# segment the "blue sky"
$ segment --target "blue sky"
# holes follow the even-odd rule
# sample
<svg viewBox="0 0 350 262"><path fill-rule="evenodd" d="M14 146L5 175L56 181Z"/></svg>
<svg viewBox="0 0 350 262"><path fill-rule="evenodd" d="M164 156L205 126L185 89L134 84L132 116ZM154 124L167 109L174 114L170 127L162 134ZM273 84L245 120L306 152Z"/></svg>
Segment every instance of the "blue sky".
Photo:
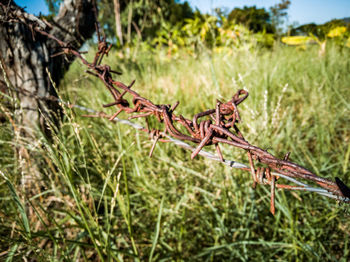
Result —
<svg viewBox="0 0 350 262"><path fill-rule="evenodd" d="M335 18L339 18L350 17L350 0L291 0L291 5L288 12L289 16L289 24L296 22L300 24L315 22L316 23L323 23ZM258 7L263 7L267 8L279 2L279 0L190 0L189 2L192 7L196 7L203 12L211 12L212 8L221 7L226 7L230 10L236 7L251 6L255 5ZM16 3L21 6L27 6L27 11L31 13L37 14L40 12L46 14L48 11L46 6L44 0L15 0Z"/></svg>

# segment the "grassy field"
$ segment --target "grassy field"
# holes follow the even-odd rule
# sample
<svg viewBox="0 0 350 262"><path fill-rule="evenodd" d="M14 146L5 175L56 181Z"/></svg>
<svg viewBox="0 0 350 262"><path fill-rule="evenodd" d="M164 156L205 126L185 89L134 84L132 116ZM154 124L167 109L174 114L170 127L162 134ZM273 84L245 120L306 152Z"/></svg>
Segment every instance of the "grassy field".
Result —
<svg viewBox="0 0 350 262"><path fill-rule="evenodd" d="M0 125L0 169L8 179L0 178L0 260L21 261L23 256L41 261L218 261L306 261L346 261L349 256L350 207L338 205L336 201L308 192L277 191L275 217L269 213L269 187L259 186L253 191L249 173L231 169L215 162L199 157L191 161L189 152L170 144L158 144L151 160L148 156L152 143L146 135L128 127L103 119L82 117L86 112L65 108L66 115L52 142L39 133L36 141L27 141L16 136L9 123ZM220 54L204 53L197 57L182 54L170 59L165 53L138 52L132 59L116 53L111 54L106 62L124 73L120 78L125 84L137 79L133 89L158 104L170 104L181 101L177 111L190 119L196 113L215 106L216 98L228 101L237 90L243 88L249 91L250 97L240 105L242 131L248 141L280 157L291 150L291 160L310 169L318 175L334 180L336 175L349 185L350 163L350 51L329 45L325 55L319 58L317 46L304 51L278 45L272 50L233 50ZM63 99L102 111L102 104L113 101L104 87L95 79L84 74L84 67L76 61L67 74L59 92ZM44 177L43 184L34 189L30 197L25 196L19 184L22 175L19 162L14 159L15 147L23 144L35 156L34 160ZM245 151L226 146L222 151L227 158L247 163Z"/></svg>

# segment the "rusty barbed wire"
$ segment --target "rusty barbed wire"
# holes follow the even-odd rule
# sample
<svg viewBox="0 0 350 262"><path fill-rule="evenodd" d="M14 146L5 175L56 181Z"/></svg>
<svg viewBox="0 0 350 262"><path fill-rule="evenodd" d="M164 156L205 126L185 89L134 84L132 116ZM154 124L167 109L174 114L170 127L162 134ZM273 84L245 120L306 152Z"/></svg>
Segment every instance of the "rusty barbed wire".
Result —
<svg viewBox="0 0 350 262"><path fill-rule="evenodd" d="M270 208L271 213L275 214L275 189L279 188L291 190L306 190L315 192L338 199L343 202L350 202L350 189L337 177L335 182L328 179L320 177L303 167L288 160L290 155L289 151L283 159L279 159L267 151L249 143L244 137L238 126L241 121L238 107L249 95L247 91L242 89L238 90L231 99L225 102L217 100L215 108L195 114L192 119L188 119L180 114L174 114L179 105L177 101L173 105L165 104L156 104L132 90L135 80L128 85L113 79L113 73L119 76L120 72L112 70L110 66L102 63L104 56L107 56L112 47L100 33L97 24L96 28L98 43L98 49L92 62L87 61L77 49L53 36L43 28L42 24L32 19L28 19L19 12L15 12L8 6L7 17L8 21L24 23L34 32L41 34L57 42L63 51L54 55L71 55L77 58L88 68L87 73L96 77L102 81L114 100L102 106L105 108L110 107L116 107L116 112L111 116L101 112L89 117L105 117L112 121L116 119L123 112L130 115L127 119L145 118L146 126L139 129L150 134L154 142L149 155L152 155L157 142L168 142L162 138L174 138L178 141L188 141L197 145L191 155L191 159L202 153L203 148L211 145L215 146L218 159L225 164L225 160L221 152L220 145L225 144L245 150L249 161L249 167L242 164L239 168L250 172L253 180L253 189L257 184L270 185L271 189ZM147 120L148 117L153 117L164 126L164 130L155 129L150 127ZM276 183L279 177L287 178L299 186L294 186ZM319 185L323 190L313 188L297 180L299 179L311 181ZM266 166L254 168L256 162L263 164ZM0 3L3 9L5 7Z"/></svg>

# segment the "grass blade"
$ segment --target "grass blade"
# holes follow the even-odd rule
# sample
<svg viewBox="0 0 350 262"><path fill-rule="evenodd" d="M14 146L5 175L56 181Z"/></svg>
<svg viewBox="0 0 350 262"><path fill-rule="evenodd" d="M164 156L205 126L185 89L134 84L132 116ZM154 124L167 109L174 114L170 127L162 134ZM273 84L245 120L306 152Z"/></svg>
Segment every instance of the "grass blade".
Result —
<svg viewBox="0 0 350 262"><path fill-rule="evenodd" d="M152 246L151 253L150 251L149 261L152 261L153 255L158 241L160 229L160 225L161 219L163 209L164 199L164 195L163 197L160 206L158 216L156 227L156 229L154 235Z"/></svg>
<svg viewBox="0 0 350 262"><path fill-rule="evenodd" d="M29 222L25 209L22 203L21 202L19 197L13 185L8 178L4 175L2 171L0 171L1 176L5 179L7 185L10 191L12 198L16 204L17 207L20 213L22 220L22 224L26 233L29 238L31 238L31 234Z"/></svg>

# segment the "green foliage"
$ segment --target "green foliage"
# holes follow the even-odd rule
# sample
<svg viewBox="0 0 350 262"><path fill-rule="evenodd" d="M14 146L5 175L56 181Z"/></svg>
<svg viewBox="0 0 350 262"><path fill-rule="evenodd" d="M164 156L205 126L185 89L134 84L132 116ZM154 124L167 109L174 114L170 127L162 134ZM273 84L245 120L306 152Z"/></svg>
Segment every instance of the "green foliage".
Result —
<svg viewBox="0 0 350 262"><path fill-rule="evenodd" d="M236 8L231 11L228 16L228 22L231 23L243 24L244 25L254 32L262 32L264 31L268 33L274 33L275 29L271 22L270 14L263 8L256 8L256 6L249 7L245 6L242 10L241 8Z"/></svg>
<svg viewBox="0 0 350 262"><path fill-rule="evenodd" d="M328 32L327 37L332 38L343 37L343 36L346 32L347 30L345 26L342 26L334 28Z"/></svg>
<svg viewBox="0 0 350 262"><path fill-rule="evenodd" d="M301 47L301 49L305 50L307 45L312 44L318 44L320 48L319 51L319 55L323 55L326 51L326 46L327 42L331 42L337 46L341 48L346 47L350 47L350 33L345 26L340 26L332 29L326 34L326 39L321 40L321 39L316 36L311 34L308 36L290 36L282 37L282 42L288 45L292 45Z"/></svg>
<svg viewBox="0 0 350 262"><path fill-rule="evenodd" d="M187 45L197 47L201 44L203 44L210 48L215 47L216 36L218 33L218 28L217 23L218 19L214 16L208 15L203 15L196 11L194 19L189 19L185 20L185 24L182 29L185 33L185 37L187 38Z"/></svg>
<svg viewBox="0 0 350 262"><path fill-rule="evenodd" d="M138 29L142 35L143 40L152 39L157 35L157 31L161 29L164 22L174 26L178 23L182 23L184 19L191 18L193 17L193 12L187 1L183 3L178 3L178 1L172 0L140 0L126 1L120 0L121 10L122 31L126 37L127 27L131 26L133 36L135 39ZM106 33L109 38L114 39L115 33L115 19L113 1L105 0L99 0L99 20L104 26ZM130 11L132 16L132 25L129 25L129 19Z"/></svg>
<svg viewBox="0 0 350 262"><path fill-rule="evenodd" d="M60 4L64 1L62 0L45 0L45 2L47 5L50 13L54 15L58 13Z"/></svg>
<svg viewBox="0 0 350 262"><path fill-rule="evenodd" d="M120 124L114 124L105 119L82 117L86 112L65 108L65 117L51 142L39 133L36 141L29 141L17 136L11 123L0 124L0 166L10 183L1 177L0 182L0 259L52 261L128 261L132 260L175 261L273 261L346 261L349 256L349 206L338 207L336 201L308 192L277 191L275 218L269 212L269 189L262 186L252 189L250 174L199 157L191 162L189 152L168 143L158 144L151 159L147 157L152 144L147 135ZM317 56L318 48L313 46L303 53L286 46L277 46L271 50L252 48L247 40L237 47L229 45L220 53L208 51L194 57L187 54L186 49L180 49L177 56L168 57L165 49L159 48L158 52L149 52L141 43L138 49L132 49L129 59L122 51L111 52L106 63L125 73L117 79L127 83L137 79L133 89L158 104L180 102L177 110L189 118L194 114L215 106L216 99L227 100L240 88L248 90L251 96L239 107L243 122L239 125L247 140L281 157L290 150L293 161L310 169L318 175L332 179L337 175L349 185L350 123L350 94L348 89L350 61L349 49L341 49L331 44L322 58ZM62 98L92 108L112 113L114 109L104 110L101 105L111 102L111 97L97 78L82 76L83 65L75 61L67 74L60 91ZM25 146L35 157L35 161L44 177L40 186L34 187L32 196L25 195L19 184L22 175L21 166L14 156L19 146ZM227 158L247 163L244 151L225 146L222 150ZM94 57L91 49L88 59Z"/></svg>
<svg viewBox="0 0 350 262"><path fill-rule="evenodd" d="M122 28L125 38L126 38L129 25L132 29L132 38L137 38L137 30L140 31L144 40L152 38L156 36L156 32L161 28L163 23L168 23L173 26L178 23L182 23L184 19L191 18L193 17L193 11L188 2L186 0L182 3L176 0L120 0L120 5ZM99 13L99 22L103 27L107 37L111 40L115 40L115 21L114 4L112 0L97 0L97 2ZM51 18L58 13L59 7L62 0L45 0L50 12L49 18ZM129 16L131 14L133 24L129 24Z"/></svg>
<svg viewBox="0 0 350 262"><path fill-rule="evenodd" d="M250 31L247 27L229 22L225 17L221 17L220 21L218 17L209 15L203 15L196 11L193 19L185 19L184 24L178 24L174 26L168 23L163 23L161 29L157 31L157 36L153 40L149 42L149 47L156 52L166 47L168 56L178 55L178 51L185 51L189 54L196 56L202 52L225 52L226 49L231 50L234 48L239 49L261 47L272 47L275 42L273 34L269 34L264 31L256 33ZM224 26L220 26L221 22Z"/></svg>
<svg viewBox="0 0 350 262"><path fill-rule="evenodd" d="M120 0L122 33L128 48L148 45L149 49L157 50L164 47L168 49L167 51L170 56L176 54L180 48L186 48L188 53L197 54L206 49L219 50L220 52L231 45L236 47L242 43L250 42L252 47L257 44L266 47L272 47L274 44L274 32L275 30L270 21L270 14L264 9L258 9L255 7L244 7L244 9L235 8L227 17L221 10L217 10L217 16L200 13L197 9L194 13L187 1L180 3L174 0L159 0L155 1L145 0L140 0L126 1ZM115 38L115 17L113 1L98 0L99 14L99 20L109 40L114 42ZM48 1L51 6L57 5L60 0ZM49 10L55 10L53 7Z"/></svg>
<svg viewBox="0 0 350 262"><path fill-rule="evenodd" d="M273 34L275 30L270 21L270 14L264 9L258 9L255 7L244 7L244 9L235 8L227 17L221 10L217 10L217 16L200 13L197 9L194 13L187 1L180 3L174 0L159 0L155 1L145 0L140 0L126 1L121 0L121 19L123 35L127 43L128 49L132 46L136 47L140 45L141 40L143 45L149 45L149 49L167 47L169 55L177 53L179 49L185 47L189 53L195 54L200 52L204 49L221 49L231 45L236 46L243 42L251 42L253 46L257 43L266 47L272 47L274 43ZM113 1L105 0L98 0L99 14L99 21L103 26L104 30L110 41L115 40L115 18ZM49 1L50 5L59 3L59 0ZM130 29L130 35L127 34Z"/></svg>
<svg viewBox="0 0 350 262"><path fill-rule="evenodd" d="M310 34L314 35L320 39L322 40L326 38L328 33L333 29L339 27L346 27L348 32L349 30L350 32L350 23L345 19L335 19L320 25L312 24L305 24L291 30L291 35L306 35Z"/></svg>
<svg viewBox="0 0 350 262"><path fill-rule="evenodd" d="M276 33L280 35L283 32L282 27L285 22L285 18L286 18L288 14L287 11L291 3L291 1L287 0L280 0L282 1L278 3L271 7L270 6L271 17L272 23L277 30L277 32Z"/></svg>

